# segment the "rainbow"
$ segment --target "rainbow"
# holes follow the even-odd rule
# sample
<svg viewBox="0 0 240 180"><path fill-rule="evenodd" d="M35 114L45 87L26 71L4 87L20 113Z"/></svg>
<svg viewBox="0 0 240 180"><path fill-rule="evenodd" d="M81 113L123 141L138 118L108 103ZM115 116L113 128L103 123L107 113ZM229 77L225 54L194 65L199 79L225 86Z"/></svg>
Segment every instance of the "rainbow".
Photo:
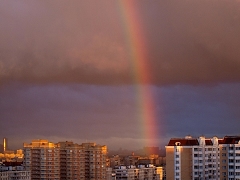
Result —
<svg viewBox="0 0 240 180"><path fill-rule="evenodd" d="M154 110L154 106L155 102L154 101L153 94L149 86L150 80L150 70L148 66L149 65L148 60L148 54L147 50L145 36L144 38L143 28L141 25L141 19L138 13L136 1L128 0L120 0L122 1L117 1L120 14L122 22L129 51L129 55L130 57L133 70L133 79L136 84L137 100L138 108L140 111L139 118L141 122L142 131L145 138L146 138L146 142L144 142L144 146L153 146L157 145L155 140L158 139L158 131L157 118Z"/></svg>

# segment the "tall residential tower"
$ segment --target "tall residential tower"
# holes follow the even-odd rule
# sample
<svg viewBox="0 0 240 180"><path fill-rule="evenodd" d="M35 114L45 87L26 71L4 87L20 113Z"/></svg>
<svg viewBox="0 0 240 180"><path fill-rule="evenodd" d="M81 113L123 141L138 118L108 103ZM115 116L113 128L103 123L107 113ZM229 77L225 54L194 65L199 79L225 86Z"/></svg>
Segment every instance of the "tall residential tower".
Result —
<svg viewBox="0 0 240 180"><path fill-rule="evenodd" d="M218 139L217 137L209 138L201 137L197 138L199 139L188 136L184 138L175 138L171 139L166 147L166 172L167 180L240 180L240 136L226 136L222 139Z"/></svg>
<svg viewBox="0 0 240 180"><path fill-rule="evenodd" d="M92 180L96 179L101 180L106 180L106 161L107 147L93 143L89 143L77 144L72 142L64 141L66 142L52 143L45 140L34 140L29 144L24 143L24 165L26 169L31 171L31 176L33 180L42 179L61 179Z"/></svg>

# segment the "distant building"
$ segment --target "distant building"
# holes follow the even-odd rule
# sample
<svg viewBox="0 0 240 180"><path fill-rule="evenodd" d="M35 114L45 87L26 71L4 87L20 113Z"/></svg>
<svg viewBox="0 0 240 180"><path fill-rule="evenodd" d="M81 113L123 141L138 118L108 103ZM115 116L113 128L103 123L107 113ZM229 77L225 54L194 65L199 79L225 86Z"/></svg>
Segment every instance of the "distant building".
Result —
<svg viewBox="0 0 240 180"><path fill-rule="evenodd" d="M80 145L75 143L66 141L67 142L52 143L45 140L33 140L31 144L24 143L24 165L26 169L31 171L32 179L67 179L96 180L94 179L105 180L106 178L106 161L107 147L93 143L84 143Z"/></svg>
<svg viewBox="0 0 240 180"><path fill-rule="evenodd" d="M188 136L184 138L179 138L171 139L166 147L166 174L167 180L236 180L240 179L240 136L226 136L222 139L218 139L217 137L209 138L201 137L197 138L199 139Z"/></svg>
<svg viewBox="0 0 240 180"><path fill-rule="evenodd" d="M3 152L7 151L8 149L8 142L7 138L3 138Z"/></svg>
<svg viewBox="0 0 240 180"><path fill-rule="evenodd" d="M4 163L0 165L0 180L9 180L13 179L24 180L31 180L30 171L25 171L21 163L17 162L4 162Z"/></svg>
<svg viewBox="0 0 240 180"><path fill-rule="evenodd" d="M161 171L161 167L156 167L152 165L141 165L139 166L123 166L115 167L113 170L113 174L112 178L118 180L163 180L163 171ZM109 180L111 179L106 179Z"/></svg>
<svg viewBox="0 0 240 180"><path fill-rule="evenodd" d="M133 165L133 166L137 165L139 160L140 156L132 155L128 156L124 156L123 159L123 164L120 165L129 166ZM149 162L148 164L150 164Z"/></svg>
<svg viewBox="0 0 240 180"><path fill-rule="evenodd" d="M144 147L144 153L147 155L154 155L152 154L159 155L160 154L160 150L159 147Z"/></svg>
<svg viewBox="0 0 240 180"><path fill-rule="evenodd" d="M116 180L116 174L117 173L113 172L113 169L109 167L108 167L106 171L106 180Z"/></svg>

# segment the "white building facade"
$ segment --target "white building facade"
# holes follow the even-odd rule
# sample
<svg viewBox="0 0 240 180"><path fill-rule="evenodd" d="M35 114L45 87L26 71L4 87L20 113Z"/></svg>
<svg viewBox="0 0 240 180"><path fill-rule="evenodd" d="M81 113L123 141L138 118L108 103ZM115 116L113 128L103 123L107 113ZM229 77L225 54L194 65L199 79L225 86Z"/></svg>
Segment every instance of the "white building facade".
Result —
<svg viewBox="0 0 240 180"><path fill-rule="evenodd" d="M222 139L218 139L217 137L209 138L201 137L197 138L193 138L189 136L184 137L186 138L175 138L171 139L166 147L166 174L167 180L240 180L240 136L226 136Z"/></svg>

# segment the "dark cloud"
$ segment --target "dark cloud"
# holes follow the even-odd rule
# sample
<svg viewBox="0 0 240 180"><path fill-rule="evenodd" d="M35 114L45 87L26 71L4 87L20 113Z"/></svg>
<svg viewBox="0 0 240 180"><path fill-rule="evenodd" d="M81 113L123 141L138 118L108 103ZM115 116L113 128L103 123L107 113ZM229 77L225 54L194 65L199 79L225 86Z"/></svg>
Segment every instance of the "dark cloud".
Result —
<svg viewBox="0 0 240 180"><path fill-rule="evenodd" d="M99 143L106 144L111 148L127 147L131 149L141 148L148 143L149 138L146 132L146 125L149 126L148 119L142 119L143 115L140 103L146 103L139 100L143 95L138 94L138 89L134 86L106 86L82 85L72 84L68 86L63 85L31 86L24 86L16 84L0 89L0 112L1 116L0 137L8 136L12 142L11 144L19 147L23 141L30 141L35 138L45 138L53 141L72 140L77 142L94 141ZM151 91L154 117L158 132L154 135L157 140L154 145L165 145L170 137L183 137L189 134L196 137L201 135L210 136L238 135L239 133L240 101L238 93L240 84L220 84L212 87L206 86L175 85L163 87L151 86L146 87Z"/></svg>
<svg viewBox="0 0 240 180"><path fill-rule="evenodd" d="M95 1L73 1L69 3L62 1L31 1L23 1L19 2L7 1L1 4L0 29L0 83L4 84L11 81L18 81L30 83L48 83L57 82L64 83L69 82L93 84L119 84L134 83L132 61L130 57L126 31L127 26L124 22L121 10L124 3L117 1L107 1L103 2ZM240 81L240 55L238 50L240 40L238 35L240 31L239 19L240 21L239 1L191 1L187 0L181 1L173 1L136 1L134 8L138 14L139 22L138 26L142 31L146 40L145 47L148 53L147 60L149 68L150 83L157 84L190 83L235 82ZM130 14L125 14L127 19L131 19Z"/></svg>

